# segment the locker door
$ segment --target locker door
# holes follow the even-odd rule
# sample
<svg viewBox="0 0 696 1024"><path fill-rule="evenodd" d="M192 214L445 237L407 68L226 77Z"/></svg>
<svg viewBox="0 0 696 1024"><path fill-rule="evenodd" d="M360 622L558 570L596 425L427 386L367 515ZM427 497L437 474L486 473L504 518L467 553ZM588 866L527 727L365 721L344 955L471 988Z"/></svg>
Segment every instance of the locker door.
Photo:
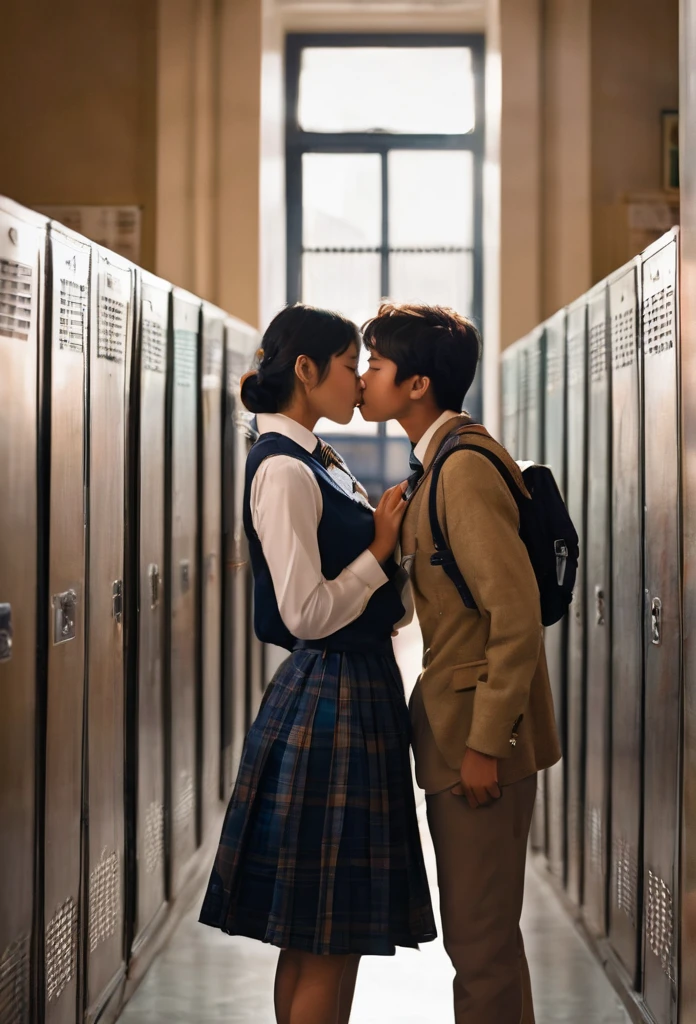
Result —
<svg viewBox="0 0 696 1024"><path fill-rule="evenodd" d="M54 223L49 230L49 264L52 283L47 315L45 394L47 398L50 435L49 493L47 507L49 542L47 605L42 611L42 628L47 630L44 874L45 964L45 1019L48 1024L73 1024L82 1008L77 986L79 905L81 893L81 823L85 634L85 399L86 361L89 349L91 245Z"/></svg>
<svg viewBox="0 0 696 1024"><path fill-rule="evenodd" d="M517 438L518 446L516 458L527 459L528 429L528 417L529 385L528 374L529 370L528 349L528 339L523 339L518 344L518 419Z"/></svg>
<svg viewBox="0 0 696 1024"><path fill-rule="evenodd" d="M545 330L545 370L546 394L544 413L544 461L552 470L562 494L566 494L565 464L566 404L566 315L564 310L547 322ZM547 856L550 869L561 881L565 880L566 834L565 807L565 761L563 760L544 772L546 795L547 823ZM559 735L564 753L567 747L566 734L566 664L568 619L566 615L560 622L544 630L545 646Z"/></svg>
<svg viewBox="0 0 696 1024"><path fill-rule="evenodd" d="M195 297L175 288L172 301L172 323L173 331L169 381L168 448L168 499L166 596L169 638L167 695L168 709L169 818L171 833L169 837L170 874L169 893L172 898L179 894L187 879L197 845L196 826L196 761L197 675L196 642L197 534L197 367L201 303Z"/></svg>
<svg viewBox="0 0 696 1024"><path fill-rule="evenodd" d="M137 513L138 555L137 559L138 621L137 683L135 696L137 765L136 817L137 879L133 953L137 953L165 904L164 819L165 793L164 716L163 712L164 610L163 589L168 583L164 575L166 377L170 295L171 285L143 272L140 285L139 345L137 351L139 385L135 391L139 411Z"/></svg>
<svg viewBox="0 0 696 1024"><path fill-rule="evenodd" d="M588 300L589 350L588 449L588 490L586 532L586 725L584 887L585 919L591 931L598 935L606 934L608 871L608 843L610 676L611 650L610 591L611 573L610 523L611 496L610 485L610 410L609 340L607 326L608 300L606 283L602 283L590 293Z"/></svg>
<svg viewBox="0 0 696 1024"><path fill-rule="evenodd" d="M124 973L124 761L125 707L123 643L124 514L125 502L125 389L132 344L134 267L112 253L95 247L90 368L88 501L87 716L88 896L87 943L86 954L88 1017L97 1017Z"/></svg>
<svg viewBox="0 0 696 1024"><path fill-rule="evenodd" d="M645 252L642 273L644 384L645 589L646 599L645 719L644 768L645 790L644 873L644 998L657 1024L671 1024L677 1020L677 997L678 929L675 918L679 904L679 812L681 636L680 607L681 580L679 530L679 445L677 293L677 237L674 233Z"/></svg>
<svg viewBox="0 0 696 1024"><path fill-rule="evenodd" d="M570 897L577 904L582 903L583 867L584 780L585 649L586 479L587 369L587 298L583 298L569 307L567 325L567 446L566 489L568 509L579 536L580 552L577 580L569 617L568 636L567 687L566 809L567 819L567 886Z"/></svg>
<svg viewBox="0 0 696 1024"><path fill-rule="evenodd" d="M611 865L609 911L609 939L636 988L639 984L640 906L639 886L641 850L641 766L643 675L642 497L640 401L639 264L635 263L615 274L609 285L609 317L611 337L612 377L612 583L611 592L612 648L611 689L612 696L611 839Z"/></svg>
<svg viewBox="0 0 696 1024"><path fill-rule="evenodd" d="M0 435L0 478L5 495L12 500L0 500L0 749L0 861L3 869L0 884L0 1020L23 1022L30 1020L30 952L34 906L35 764L37 555L37 432L38 354L43 283L42 278L46 220L0 197L0 406L4 413Z"/></svg>
<svg viewBox="0 0 696 1024"><path fill-rule="evenodd" d="M201 561L200 587L201 687L202 706L201 729L201 763L199 805L201 812L201 835L205 836L216 821L220 798L221 718L221 612L222 590L221 554L222 372L225 314L206 303L203 308L200 409L199 416L200 433L201 505L200 513Z"/></svg>
<svg viewBox="0 0 696 1024"><path fill-rule="evenodd" d="M519 355L520 349L518 343L511 346L504 351L502 359L503 444L514 458L518 458L519 444Z"/></svg>
<svg viewBox="0 0 696 1024"><path fill-rule="evenodd" d="M544 409L545 386L543 381L545 340L543 328L533 331L524 343L523 380L523 433L524 443L520 453L522 459L540 463L544 461L543 443ZM546 850L546 773L540 773L538 779L538 787L530 833L530 841L533 850Z"/></svg>
<svg viewBox="0 0 696 1024"><path fill-rule="evenodd" d="M254 337L245 325L230 319L226 329L226 396L227 406L225 435L224 474L226 482L224 522L225 526L225 614L223 660L223 718L224 768L226 791L230 790L235 777L247 726L247 653L253 628L247 591L249 570L247 544L242 521L245 467L248 448L251 417L243 407L239 394L240 376L252 366Z"/></svg>

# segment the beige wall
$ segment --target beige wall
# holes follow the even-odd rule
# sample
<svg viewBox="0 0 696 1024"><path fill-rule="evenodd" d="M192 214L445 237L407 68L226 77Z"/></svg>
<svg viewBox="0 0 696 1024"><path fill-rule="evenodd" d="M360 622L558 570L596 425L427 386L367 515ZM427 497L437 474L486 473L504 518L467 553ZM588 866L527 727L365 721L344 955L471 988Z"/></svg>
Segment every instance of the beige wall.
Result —
<svg viewBox="0 0 696 1024"><path fill-rule="evenodd" d="M662 187L661 144L661 112L679 106L679 13L677 0L662 0L658 5L652 0L595 0L592 16L592 161L593 219L593 279L599 280L614 269L612 234L615 222L614 212L624 193L658 190Z"/></svg>
<svg viewBox="0 0 696 1024"><path fill-rule="evenodd" d="M0 37L0 85L4 100L2 159L0 163L0 191L28 206L75 203L140 205L144 208L142 262L150 268L154 265L154 198L155 186L154 105L156 10L155 0L71 0L59 4L46 0L2 5Z"/></svg>

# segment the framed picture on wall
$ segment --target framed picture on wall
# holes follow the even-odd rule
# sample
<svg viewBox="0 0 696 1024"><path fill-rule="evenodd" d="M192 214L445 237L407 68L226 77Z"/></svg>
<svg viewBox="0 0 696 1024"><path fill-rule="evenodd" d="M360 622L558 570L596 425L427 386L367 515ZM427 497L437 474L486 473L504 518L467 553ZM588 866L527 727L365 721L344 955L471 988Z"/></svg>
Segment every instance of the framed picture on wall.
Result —
<svg viewBox="0 0 696 1024"><path fill-rule="evenodd" d="M662 111L662 150L663 188L667 191L678 191L680 186L679 177L679 111Z"/></svg>

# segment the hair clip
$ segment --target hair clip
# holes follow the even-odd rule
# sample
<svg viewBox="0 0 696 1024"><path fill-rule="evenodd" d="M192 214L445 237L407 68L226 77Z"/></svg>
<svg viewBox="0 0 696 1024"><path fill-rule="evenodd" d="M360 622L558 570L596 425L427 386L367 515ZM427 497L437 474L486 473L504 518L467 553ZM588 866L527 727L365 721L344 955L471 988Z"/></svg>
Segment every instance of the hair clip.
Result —
<svg viewBox="0 0 696 1024"><path fill-rule="evenodd" d="M264 358L265 353L263 348L259 348L256 353L256 357L259 362L261 362Z"/></svg>

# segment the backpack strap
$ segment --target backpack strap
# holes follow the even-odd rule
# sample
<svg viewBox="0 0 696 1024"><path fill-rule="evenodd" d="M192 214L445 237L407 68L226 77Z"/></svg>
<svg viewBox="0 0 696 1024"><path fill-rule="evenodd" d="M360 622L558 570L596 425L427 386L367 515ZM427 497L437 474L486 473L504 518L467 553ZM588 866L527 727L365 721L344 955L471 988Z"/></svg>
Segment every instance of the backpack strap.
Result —
<svg viewBox="0 0 696 1024"><path fill-rule="evenodd" d="M431 565L442 567L456 588L465 606L472 610L477 610L477 606L452 553L447 544L437 513L437 487L441 471L445 461L454 453L464 450L471 450L483 455L493 464L505 481L519 509L522 494L512 474L501 458L487 448L469 443L457 443L436 456L432 470L429 497L429 517L435 552L430 559Z"/></svg>

